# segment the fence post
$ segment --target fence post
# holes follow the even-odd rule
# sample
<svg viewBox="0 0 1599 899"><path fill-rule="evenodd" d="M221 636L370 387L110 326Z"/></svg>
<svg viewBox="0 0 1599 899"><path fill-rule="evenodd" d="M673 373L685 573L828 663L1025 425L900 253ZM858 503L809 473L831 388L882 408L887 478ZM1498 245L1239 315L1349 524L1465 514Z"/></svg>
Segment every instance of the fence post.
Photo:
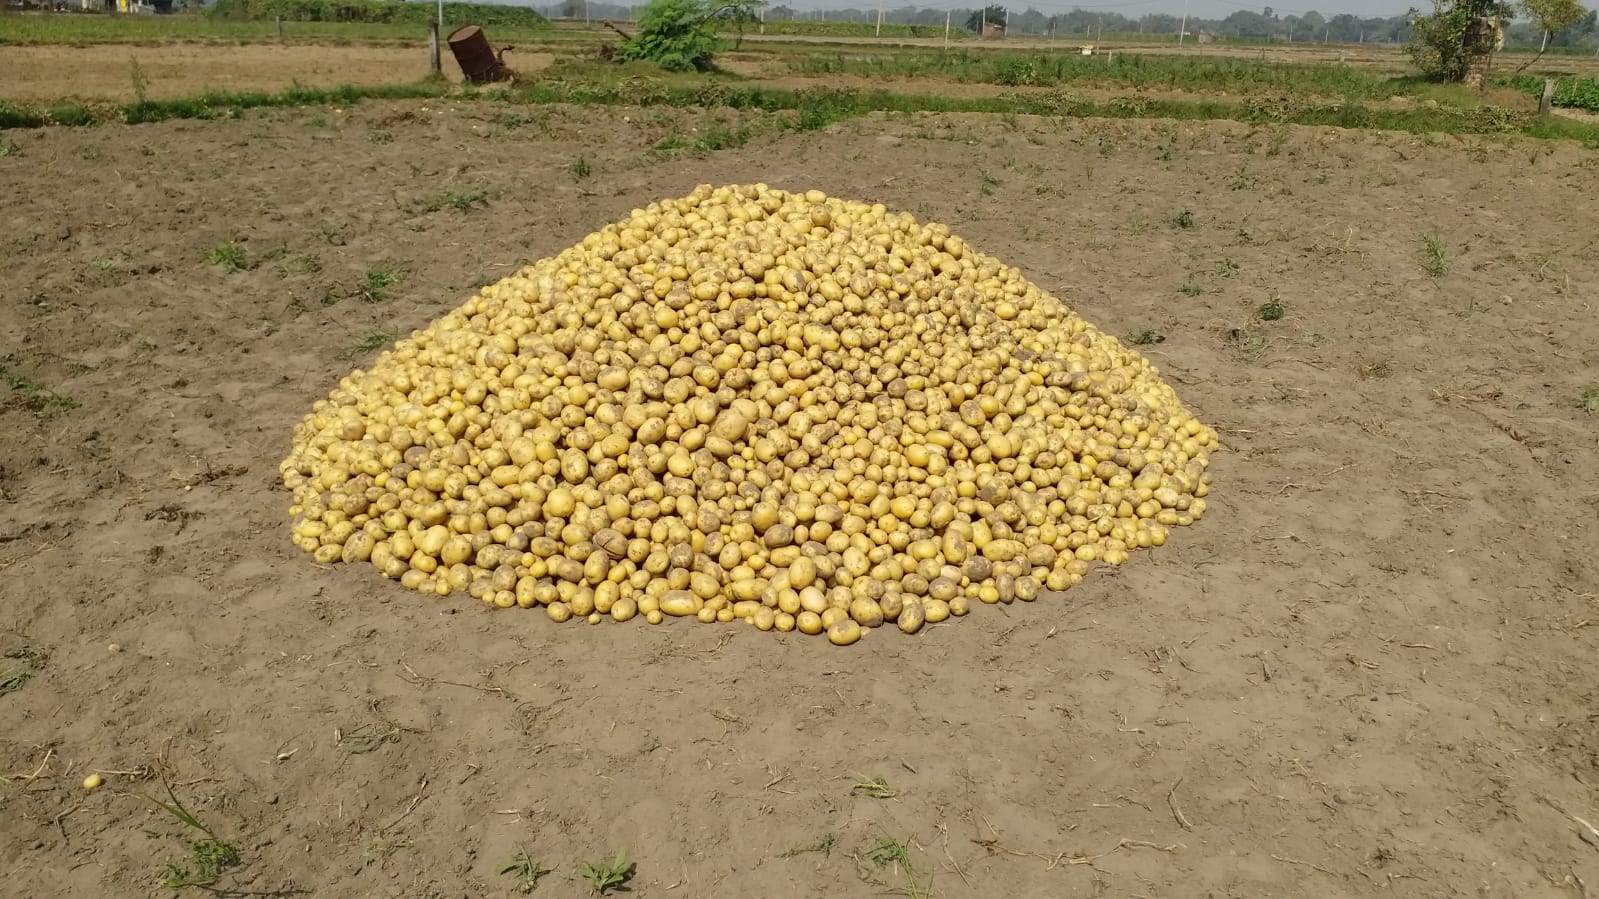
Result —
<svg viewBox="0 0 1599 899"><path fill-rule="evenodd" d="M440 37L438 20L429 20L429 38L430 70L432 75L436 77L441 76Z"/></svg>
<svg viewBox="0 0 1599 899"><path fill-rule="evenodd" d="M276 35L279 39L283 36L283 32L281 15L275 17Z"/></svg>
<svg viewBox="0 0 1599 899"><path fill-rule="evenodd" d="M1539 114L1547 116L1552 112L1552 100L1556 85L1555 79L1551 78L1545 78L1543 91L1540 99L1539 108Z"/></svg>

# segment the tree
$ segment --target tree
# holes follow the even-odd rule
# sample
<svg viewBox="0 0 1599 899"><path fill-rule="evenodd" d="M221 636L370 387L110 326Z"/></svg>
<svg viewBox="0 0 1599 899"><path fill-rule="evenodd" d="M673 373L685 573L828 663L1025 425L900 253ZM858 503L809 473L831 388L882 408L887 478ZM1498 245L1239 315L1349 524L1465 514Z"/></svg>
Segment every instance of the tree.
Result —
<svg viewBox="0 0 1599 899"><path fill-rule="evenodd" d="M1326 20L1319 12L1312 10L1303 14L1298 20L1298 25L1307 31L1307 40L1312 41L1325 34Z"/></svg>
<svg viewBox="0 0 1599 899"><path fill-rule="evenodd" d="M1542 40L1538 54L1517 69L1518 73L1526 69L1538 60L1548 48L1551 35L1579 22L1587 15L1587 11L1578 0L1521 0L1520 8L1542 30Z"/></svg>
<svg viewBox="0 0 1599 899"><path fill-rule="evenodd" d="M995 25L1004 30L1006 23L1006 7L995 5L990 5L982 10L974 11L967 20L965 26L967 30L975 32L981 35L986 25Z"/></svg>
<svg viewBox="0 0 1599 899"><path fill-rule="evenodd" d="M1502 0L1452 0L1446 5L1445 0L1434 0L1434 10L1431 16L1411 10L1412 32L1406 48L1416 65L1429 77L1446 82L1463 82L1480 90L1485 84L1489 64L1500 39L1499 21L1512 13L1510 6Z"/></svg>
<svg viewBox="0 0 1599 899"><path fill-rule="evenodd" d="M619 61L648 61L672 71L710 70L714 53L723 47L712 20L720 17L746 21L753 18L753 9L758 7L758 0L741 0L713 5L709 0L652 0L641 16L639 33L620 48L615 57Z"/></svg>

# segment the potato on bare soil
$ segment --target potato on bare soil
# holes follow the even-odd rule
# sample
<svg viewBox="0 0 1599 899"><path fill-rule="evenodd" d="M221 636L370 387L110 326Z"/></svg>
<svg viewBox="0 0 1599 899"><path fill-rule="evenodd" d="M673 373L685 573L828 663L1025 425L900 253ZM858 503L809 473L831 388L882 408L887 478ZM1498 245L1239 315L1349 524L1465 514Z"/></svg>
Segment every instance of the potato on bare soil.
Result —
<svg viewBox="0 0 1599 899"><path fill-rule="evenodd" d="M293 494L294 541L321 562L366 562L410 588L440 596L463 593L502 608L543 606L551 619L748 622L761 630L822 634L841 646L890 621L906 632L965 613L971 602L1008 603L1077 584L1095 561L1118 564L1204 514L1215 433L1195 420L1149 362L998 261L975 251L945 227L871 205L756 186L702 187L686 198L657 202L496 284L348 377L299 424L281 477Z"/></svg>

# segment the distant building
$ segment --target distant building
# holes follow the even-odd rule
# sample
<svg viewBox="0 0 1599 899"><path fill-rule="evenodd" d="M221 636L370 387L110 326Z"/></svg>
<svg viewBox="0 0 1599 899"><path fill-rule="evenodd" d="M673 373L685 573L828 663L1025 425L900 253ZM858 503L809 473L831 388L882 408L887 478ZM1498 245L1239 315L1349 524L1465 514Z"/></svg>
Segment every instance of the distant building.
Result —
<svg viewBox="0 0 1599 899"><path fill-rule="evenodd" d="M1004 27L996 23L989 22L984 24L984 30L982 36L985 39L1000 39L1004 37L1005 31Z"/></svg>

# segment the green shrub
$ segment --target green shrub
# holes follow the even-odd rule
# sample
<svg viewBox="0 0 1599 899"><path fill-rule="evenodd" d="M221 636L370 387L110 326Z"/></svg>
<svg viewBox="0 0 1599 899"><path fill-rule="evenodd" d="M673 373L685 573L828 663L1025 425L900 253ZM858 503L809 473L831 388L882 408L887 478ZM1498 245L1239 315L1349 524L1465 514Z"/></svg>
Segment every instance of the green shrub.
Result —
<svg viewBox="0 0 1599 899"><path fill-rule="evenodd" d="M616 53L616 60L650 62L672 71L704 71L710 68L713 55L722 45L715 28L709 20L710 8L707 0L653 0L641 16L639 33Z"/></svg>

